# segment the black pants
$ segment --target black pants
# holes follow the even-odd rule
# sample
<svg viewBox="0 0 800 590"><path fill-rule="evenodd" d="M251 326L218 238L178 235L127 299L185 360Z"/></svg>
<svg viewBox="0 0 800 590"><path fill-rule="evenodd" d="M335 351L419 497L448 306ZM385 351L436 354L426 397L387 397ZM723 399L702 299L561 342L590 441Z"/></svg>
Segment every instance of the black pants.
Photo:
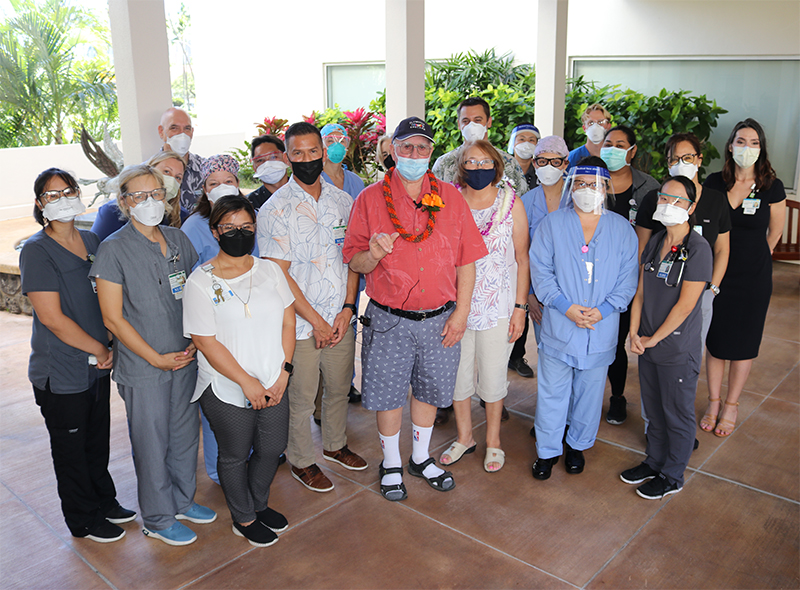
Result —
<svg viewBox="0 0 800 590"><path fill-rule="evenodd" d="M279 456L287 448L289 421L289 400L286 391L278 405L257 410L239 407L224 402L217 398L209 384L199 401L213 431L218 444L217 470L223 492L233 520L239 523L250 522L256 518L256 513L267 509L270 486L279 465Z"/></svg>
<svg viewBox="0 0 800 590"><path fill-rule="evenodd" d="M628 363L627 352L625 348L625 343L629 333L631 314L629 307L628 310L620 314L618 338L615 360L609 366L607 374L611 387L611 392L613 397L618 397L624 394L626 382Z"/></svg>
<svg viewBox="0 0 800 590"><path fill-rule="evenodd" d="M115 486L108 470L110 425L110 376L105 376L97 380L89 390L73 394L55 394L50 391L49 379L44 390L33 387L36 402L40 409L50 436L51 451L61 505L66 523L72 534L77 537L84 537L102 523L106 513L117 506Z"/></svg>
<svg viewBox="0 0 800 590"><path fill-rule="evenodd" d="M514 343L510 357L510 361L518 360L524 358L526 351L526 341L528 336L529 324L529 319L528 312L526 312L524 328L521 335Z"/></svg>

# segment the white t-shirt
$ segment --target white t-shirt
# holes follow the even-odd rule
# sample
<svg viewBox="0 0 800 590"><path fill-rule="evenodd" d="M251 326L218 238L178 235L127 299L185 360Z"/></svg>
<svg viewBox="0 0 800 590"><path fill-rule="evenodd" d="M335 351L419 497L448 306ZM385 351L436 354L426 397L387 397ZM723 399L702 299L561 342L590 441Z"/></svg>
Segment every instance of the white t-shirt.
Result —
<svg viewBox="0 0 800 590"><path fill-rule="evenodd" d="M293 302L294 298L282 270L274 262L255 258L251 270L234 279L223 279L204 269L207 265L195 269L186 282L183 301L183 323L185 336L213 336L227 349L246 372L259 380L266 389L275 383L282 369L285 356L282 345L282 327L285 308ZM215 370L202 353L198 351L198 379L191 402L197 401L210 383L216 396L222 401L238 407L248 407L248 402L240 386ZM246 316L244 301L248 301L248 307L251 317Z"/></svg>

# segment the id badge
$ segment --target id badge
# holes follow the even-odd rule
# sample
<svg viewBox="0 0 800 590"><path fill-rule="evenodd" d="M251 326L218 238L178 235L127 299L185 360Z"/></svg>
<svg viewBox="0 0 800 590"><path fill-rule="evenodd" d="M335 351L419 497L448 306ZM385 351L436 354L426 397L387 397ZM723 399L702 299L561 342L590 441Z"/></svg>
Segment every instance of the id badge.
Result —
<svg viewBox="0 0 800 590"><path fill-rule="evenodd" d="M336 244L341 246L344 243L345 235L347 227L343 220L339 219L339 225L335 225L333 228L333 233L334 239Z"/></svg>
<svg viewBox="0 0 800 590"><path fill-rule="evenodd" d="M221 304L226 301L234 298L234 294L228 287L215 280L209 290L212 303L216 306Z"/></svg>
<svg viewBox="0 0 800 590"><path fill-rule="evenodd" d="M703 226L701 225L695 225L693 228L693 230L701 236L703 235Z"/></svg>
<svg viewBox="0 0 800 590"><path fill-rule="evenodd" d="M628 217L630 222L632 226L636 226L636 219L638 211L635 200L631 199L629 203L630 207Z"/></svg>
<svg viewBox="0 0 800 590"><path fill-rule="evenodd" d="M755 198L748 198L743 201L742 205L743 209L743 213L747 215L754 215L760 206L761 199Z"/></svg>
<svg viewBox="0 0 800 590"><path fill-rule="evenodd" d="M170 287L173 295L176 300L182 299L183 295L183 291L186 280L186 275L185 271L181 270L181 271L170 274L168 278L169 278Z"/></svg>
<svg viewBox="0 0 800 590"><path fill-rule="evenodd" d="M666 279L668 276L672 266L674 262L670 261L662 261L659 267L657 274L657 278L662 279Z"/></svg>

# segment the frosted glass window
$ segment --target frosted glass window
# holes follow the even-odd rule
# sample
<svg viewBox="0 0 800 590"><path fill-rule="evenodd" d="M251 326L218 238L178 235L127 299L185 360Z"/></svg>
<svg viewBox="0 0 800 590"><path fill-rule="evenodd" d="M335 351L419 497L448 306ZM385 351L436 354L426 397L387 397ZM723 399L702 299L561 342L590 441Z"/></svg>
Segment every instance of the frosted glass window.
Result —
<svg viewBox="0 0 800 590"><path fill-rule="evenodd" d="M798 150L800 146L800 60L793 59L707 60L654 60L650 59L628 60L602 60L581 58L573 61L573 75L594 81L601 85L616 84L648 94L657 94L663 87L670 91L687 90L696 95L704 94L729 112L720 116L710 139L721 154L730 131L737 122L748 117L754 118L764 127L768 142L769 156L778 176L786 186L796 189ZM707 163L706 170L712 172L721 170L722 160Z"/></svg>
<svg viewBox="0 0 800 590"><path fill-rule="evenodd" d="M344 110L353 110L359 107L368 108L371 101L376 99L378 92L385 90L385 65L381 63L371 64L325 64L326 76L326 103L328 108L333 108L336 103Z"/></svg>

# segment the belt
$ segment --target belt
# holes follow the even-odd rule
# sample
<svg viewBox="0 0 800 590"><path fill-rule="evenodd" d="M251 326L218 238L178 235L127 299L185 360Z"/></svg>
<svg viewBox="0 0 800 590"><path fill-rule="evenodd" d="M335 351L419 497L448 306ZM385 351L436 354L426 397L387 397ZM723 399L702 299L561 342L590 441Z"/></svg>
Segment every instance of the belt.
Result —
<svg viewBox="0 0 800 590"><path fill-rule="evenodd" d="M377 307L391 314L399 317L416 321L423 321L427 319L435 317L453 308L455 305L455 301L450 301L443 306L437 309L429 311L421 312L407 311L388 307L372 300L372 303Z"/></svg>

